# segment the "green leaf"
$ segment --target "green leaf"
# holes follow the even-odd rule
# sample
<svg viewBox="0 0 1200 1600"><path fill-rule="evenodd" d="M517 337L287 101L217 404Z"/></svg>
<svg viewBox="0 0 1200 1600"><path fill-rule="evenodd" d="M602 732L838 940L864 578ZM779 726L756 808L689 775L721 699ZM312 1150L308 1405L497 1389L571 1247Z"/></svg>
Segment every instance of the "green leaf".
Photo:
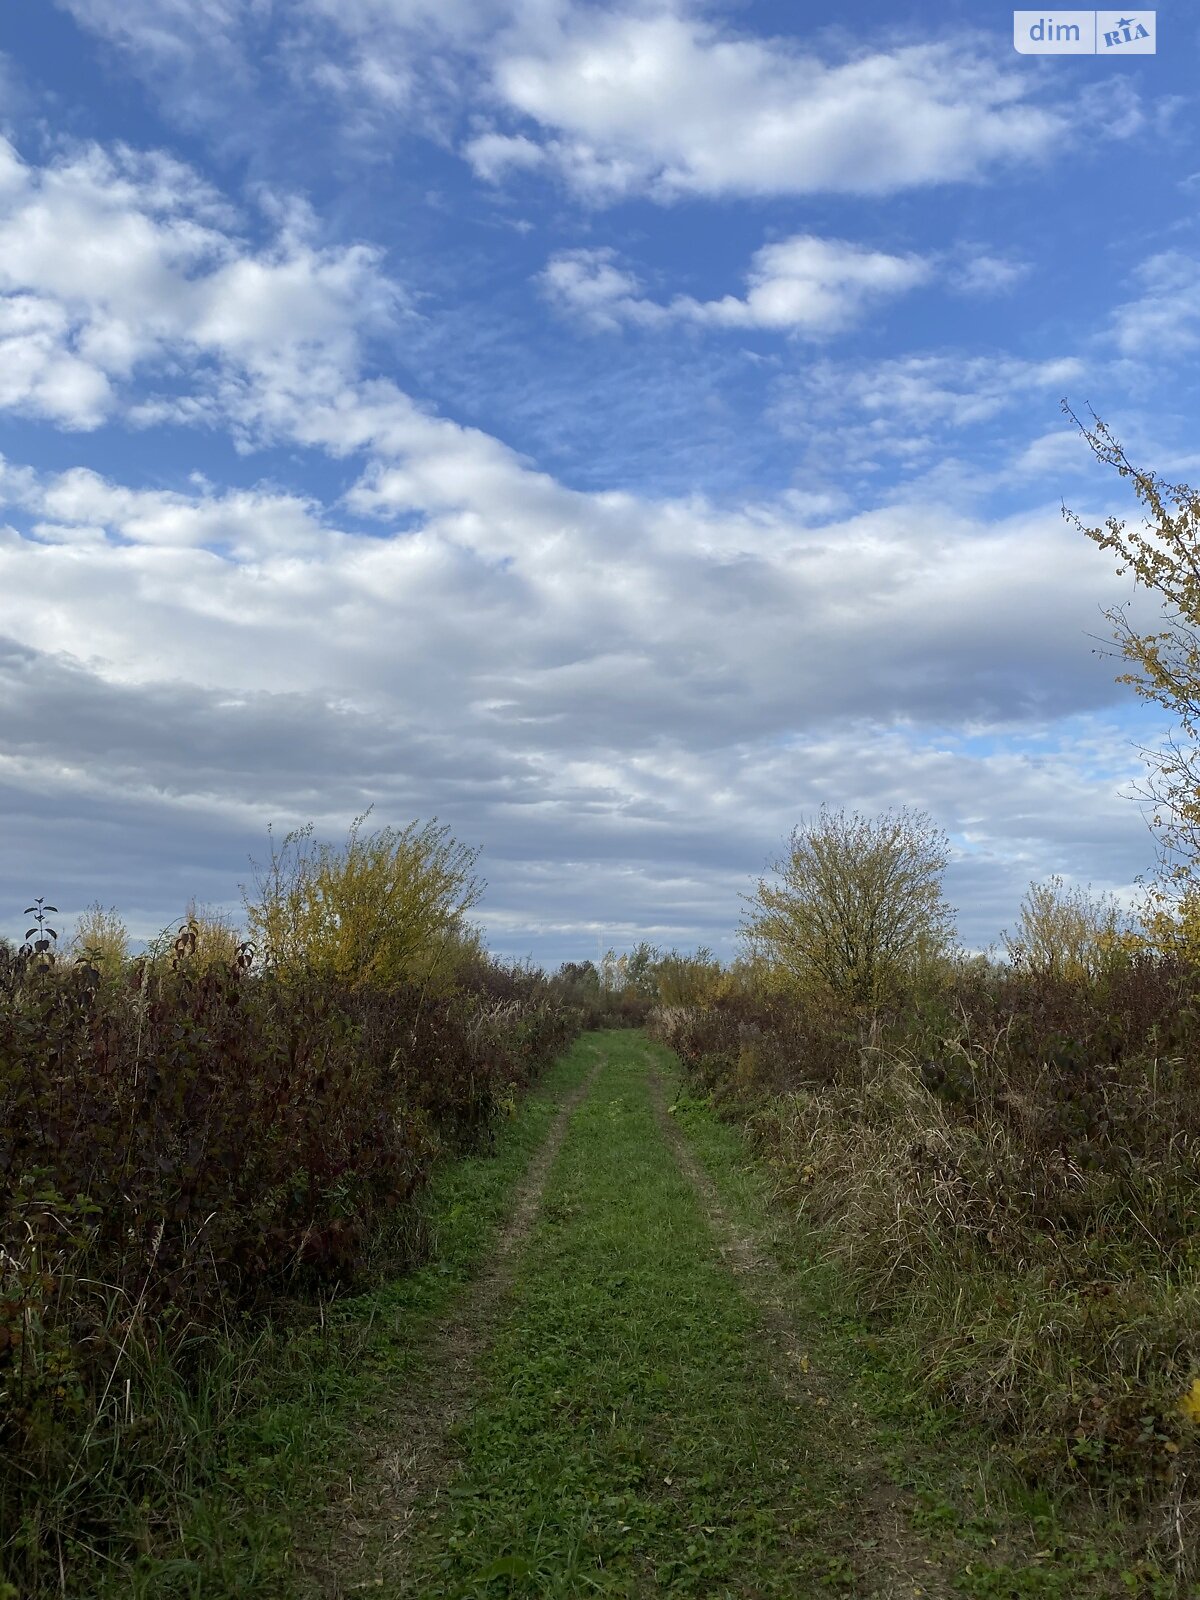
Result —
<svg viewBox="0 0 1200 1600"><path fill-rule="evenodd" d="M533 1576L532 1566L527 1559L517 1556L505 1556L495 1560L477 1576L480 1582L488 1582L501 1577L506 1577L527 1579Z"/></svg>

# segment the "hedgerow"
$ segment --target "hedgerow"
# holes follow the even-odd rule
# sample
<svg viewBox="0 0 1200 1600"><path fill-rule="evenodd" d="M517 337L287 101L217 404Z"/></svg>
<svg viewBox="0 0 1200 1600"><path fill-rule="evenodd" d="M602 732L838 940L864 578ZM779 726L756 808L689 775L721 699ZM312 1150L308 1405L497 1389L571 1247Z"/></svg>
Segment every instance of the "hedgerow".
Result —
<svg viewBox="0 0 1200 1600"><path fill-rule="evenodd" d="M889 1010L857 1010L815 990L772 993L727 980L698 1003L659 1010L654 1029L729 1114L746 1120L777 1174L779 1197L838 1268L854 1302L910 1364L912 1391L948 1404L986 1429L1025 1479L1053 1490L1105 1495L1184 1585L1195 1581L1200 1519L1200 1098L1200 976L1185 962L1144 951L1127 955L1097 978L966 961Z"/></svg>
<svg viewBox="0 0 1200 1600"><path fill-rule="evenodd" d="M486 1141L493 1119L570 1040L580 1016L540 974L496 966L474 946L450 982L358 983L290 960L286 969L257 971L249 945L203 943L192 923L169 951L128 959L53 961L53 947L0 948L0 1594L9 1579L22 1596L69 1585L77 1558L123 1560L136 1553L138 1506L162 1505L172 1455L189 1448L153 1399L165 1382L196 1385L234 1332L286 1307L323 1299L411 1262L421 1249L420 1196L438 1156Z"/></svg>

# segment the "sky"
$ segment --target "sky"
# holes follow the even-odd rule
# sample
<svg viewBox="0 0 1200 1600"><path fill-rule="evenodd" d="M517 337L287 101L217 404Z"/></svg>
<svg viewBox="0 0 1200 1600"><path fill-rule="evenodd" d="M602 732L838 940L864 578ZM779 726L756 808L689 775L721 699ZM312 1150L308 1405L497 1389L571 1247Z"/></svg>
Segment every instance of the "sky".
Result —
<svg viewBox="0 0 1200 1600"><path fill-rule="evenodd" d="M951 842L945 886L968 948L997 943L1030 882L1054 874L1129 898L1156 855L1134 788L1167 724L1119 683L1103 613L1134 594L1112 560L1062 518L1064 501L1088 523L1137 510L1061 409L1102 416L1138 463L1173 478L1200 480L1196 364L1200 341L1200 136L1195 91L1200 15L1161 9L1154 56L1026 56L1014 51L1012 13L990 4L579 3L569 0L3 0L0 35L0 932L23 935L22 907L41 893L70 920L97 900L149 938L197 902L234 911L269 838L308 821L334 841L370 805L372 826L435 817L480 852L482 928L496 953L550 964L650 942L733 953L743 894L817 808L924 810Z"/></svg>

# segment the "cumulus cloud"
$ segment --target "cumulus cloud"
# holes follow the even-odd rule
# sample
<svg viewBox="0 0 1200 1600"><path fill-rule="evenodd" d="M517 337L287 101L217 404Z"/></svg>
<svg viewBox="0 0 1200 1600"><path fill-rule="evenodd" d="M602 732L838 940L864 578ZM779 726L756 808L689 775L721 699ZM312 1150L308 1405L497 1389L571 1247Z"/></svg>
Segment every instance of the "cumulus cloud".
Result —
<svg viewBox="0 0 1200 1600"><path fill-rule="evenodd" d="M521 729L550 729L555 750L634 748L666 726L705 746L864 716L948 720L968 715L994 720L1066 713L1104 703L1112 689L1095 674L1082 636L1116 586L1098 562L1081 575L1074 541L1057 519L1033 518L995 530L907 506L810 527L784 506L723 513L699 500L652 505L625 495L568 491L474 431L399 414L391 445L403 458L368 467L349 503L384 519L422 515L420 527L386 537L343 530L314 504L264 489L213 494L133 490L82 470L46 477L13 468L0 483L0 496L28 532L0 540L0 627L88 659L115 682L153 681L162 661L183 651L194 683L233 690L248 670L264 690L339 691L499 740L521 739Z"/></svg>
<svg viewBox="0 0 1200 1600"><path fill-rule="evenodd" d="M916 255L896 256L847 242L800 234L762 247L754 254L744 297L729 295L705 302L681 295L664 304L641 296L637 278L617 266L614 252L607 248L563 251L553 257L540 277L545 291L558 306L597 327L612 328L624 321L654 326L677 320L720 328L794 332L817 338L841 332L860 320L870 306L929 281L930 265Z"/></svg>
<svg viewBox="0 0 1200 1600"><path fill-rule="evenodd" d="M706 20L667 7L647 14L578 8L567 13L533 45L501 50L492 72L495 95L512 111L538 126L545 155L572 186L598 203L639 191L656 197L801 194L824 191L879 195L921 184L978 179L999 163L1040 159L1070 128L1064 111L1031 101L1029 79L964 43L925 43L859 53L842 61L826 61L792 42L735 35ZM465 152L483 176L496 178L505 150L489 132L467 143Z"/></svg>
<svg viewBox="0 0 1200 1600"><path fill-rule="evenodd" d="M63 305L36 295L17 293L0 298L0 408L27 411L71 427L90 428L99 424L112 406L113 393L106 373L71 349L71 320Z"/></svg>
<svg viewBox="0 0 1200 1600"><path fill-rule="evenodd" d="M40 167L24 164L9 142L0 139L0 351L4 356L0 402L82 429L94 427L113 409L118 384L138 370L181 352L254 370L289 359L340 373L356 368L362 334L386 325L397 302L397 291L378 272L378 252L360 244L325 250L305 236L303 212L281 212L274 240L257 250L231 230L236 214L194 172L168 156L90 146Z"/></svg>
<svg viewBox="0 0 1200 1600"><path fill-rule="evenodd" d="M548 299L562 312L575 315L594 328L615 329L624 321L650 323L665 320L666 310L643 297L639 278L618 265L616 251L609 247L565 249L554 254L540 275L540 284Z"/></svg>
<svg viewBox="0 0 1200 1600"><path fill-rule="evenodd" d="M17 829L0 842L0 867L12 885L36 858L94 891L119 840L153 907L167 841L186 835L204 881L179 886L216 898L218 848L231 877L266 820L316 820L333 831L374 798L385 821L434 811L487 850L497 928L517 927L533 862L607 868L625 900L597 915L550 896L546 927L729 927L723 891L754 869L803 804L827 798L865 804L934 796L948 826L967 793L981 851L1024 849L1019 797L1078 796L1068 754L1053 772L930 756L904 730L975 721L1002 727L1105 714L1116 693L1089 653L1098 608L1124 596L1103 562L1084 557L1054 510L989 526L922 501L838 518L815 496L736 504L572 488L487 432L434 414L369 367L369 336L391 316L396 296L368 247L323 248L302 208L276 206L261 245L203 184L118 151L80 151L35 169L0 147L0 282L16 331L44 341L20 404L80 425L126 402L128 379L180 368L138 414L227 427L241 445L278 444L345 462L340 486L323 498L260 484L146 486L109 471L4 465L0 481L0 691L6 730L0 788ZM738 315L801 320L820 293L874 294L888 272L832 273L829 256L758 258ZM867 392L899 391L910 414L935 419L1000 379L955 366L859 372ZM1102 840L1124 840L1125 816L1107 781L1079 811ZM46 362L75 359L108 388L55 400ZM1013 366L1007 390L1061 380L1061 369ZM986 800L988 774L1013 792ZM71 838L69 856L52 850L55 831Z"/></svg>

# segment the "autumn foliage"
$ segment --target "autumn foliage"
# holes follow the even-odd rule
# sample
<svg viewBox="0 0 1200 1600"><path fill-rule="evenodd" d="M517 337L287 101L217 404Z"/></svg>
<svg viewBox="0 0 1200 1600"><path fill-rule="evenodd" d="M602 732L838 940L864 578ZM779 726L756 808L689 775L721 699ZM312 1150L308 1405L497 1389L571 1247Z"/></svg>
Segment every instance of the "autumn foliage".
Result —
<svg viewBox="0 0 1200 1600"><path fill-rule="evenodd" d="M661 1011L656 1030L681 1056L695 1085L751 1126L776 1175L780 1196L817 1241L871 1325L894 1339L916 1391L940 1399L989 1429L1015 1467L1035 1482L1133 1498L1167 1560L1170 1528L1200 1529L1200 1434L1181 1403L1200 1371L1195 1200L1200 1188L1200 975L1172 957L1141 949L1089 977L1088 950L1069 972L970 961L888 1010L841 1007L826 995L731 986L700 1003ZM1189 1532L1181 1574L1194 1581L1196 1541Z"/></svg>
<svg viewBox="0 0 1200 1600"><path fill-rule="evenodd" d="M423 920L418 931L398 927L378 970L346 907L380 917L368 870L352 858L354 889L316 931L341 937L304 955L297 943L267 967L221 918L194 917L139 959L129 960L119 919L95 907L57 961L51 934L20 952L0 943L0 1570L36 1590L76 1534L101 1551L113 1534L87 1484L118 1475L126 1502L154 1474L153 1431L139 1396L147 1369L166 1365L181 1384L208 1359L206 1340L308 1297L328 1297L408 1264L421 1249L420 1195L440 1154L486 1144L494 1118L570 1040L581 1016L540 973L496 965L461 923L461 902L437 898L447 879L413 887L422 866L439 870L468 860L442 833L415 830L378 839L365 867L396 866L396 839L420 857L406 884ZM336 884L337 859L327 851L322 866Z"/></svg>

